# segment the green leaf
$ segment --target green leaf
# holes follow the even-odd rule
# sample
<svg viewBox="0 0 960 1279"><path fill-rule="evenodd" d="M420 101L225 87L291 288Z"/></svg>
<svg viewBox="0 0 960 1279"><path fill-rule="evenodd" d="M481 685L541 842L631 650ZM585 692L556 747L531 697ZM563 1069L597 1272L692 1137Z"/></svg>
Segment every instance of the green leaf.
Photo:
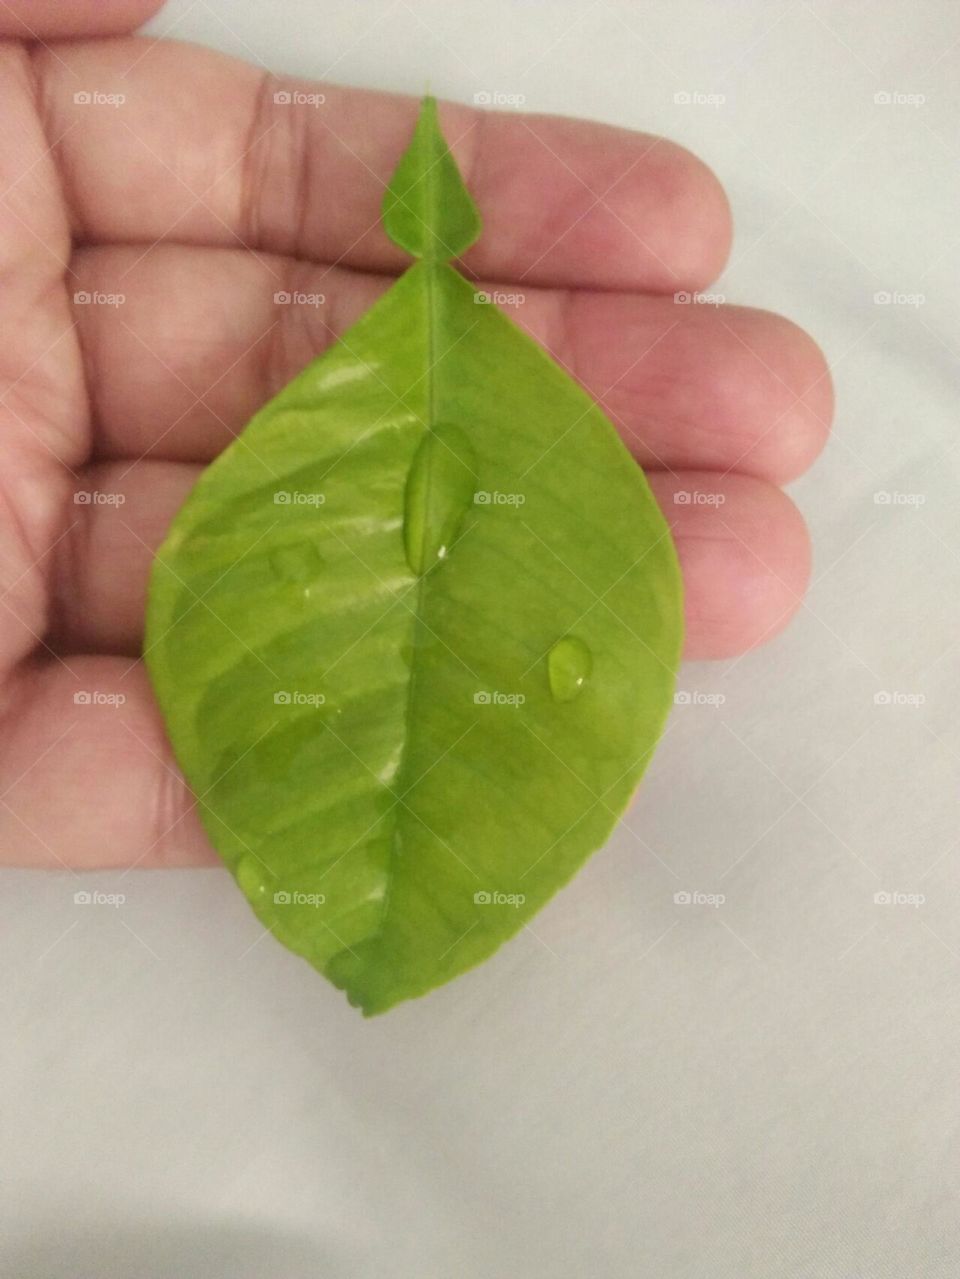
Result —
<svg viewBox="0 0 960 1279"><path fill-rule="evenodd" d="M642 473L601 411L546 355L438 255L460 252L475 231L475 214L437 129L434 105L428 100L387 202L390 233L423 255L344 338L290 382L201 477L156 557L149 601L146 657L178 760L196 793L204 826L267 929L323 972L369 1015L421 994L482 961L526 922L605 840L644 771L669 709L681 642L681 587L672 541Z"/></svg>

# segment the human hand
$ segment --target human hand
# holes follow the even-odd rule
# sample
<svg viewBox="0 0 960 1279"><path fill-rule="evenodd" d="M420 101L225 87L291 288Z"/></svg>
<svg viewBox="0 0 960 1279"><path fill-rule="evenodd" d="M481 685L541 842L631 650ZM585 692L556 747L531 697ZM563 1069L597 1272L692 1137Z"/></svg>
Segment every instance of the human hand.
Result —
<svg viewBox="0 0 960 1279"><path fill-rule="evenodd" d="M0 113L0 310L6 342L0 361L0 733L0 863L57 867L197 865L216 862L172 756L139 655L147 577L153 551L198 475L266 400L361 315L406 263L380 229L382 189L408 139L418 104L410 99L267 77L255 68L192 46L141 39L83 39L130 30L157 6L150 0L76 0L65 15L55 0L0 0ZM508 312L599 400L643 466L674 531L686 586L687 657L731 657L775 634L802 602L809 551L802 519L776 485L801 473L822 447L831 414L830 376L815 344L793 325L769 313L675 300L706 288L724 264L731 236L727 203L713 176L682 148L644 135L566 119L480 112L453 105L442 108L444 130L484 218L484 236L463 262L491 292L523 296ZM324 305L276 303L276 295L324 295Z"/></svg>

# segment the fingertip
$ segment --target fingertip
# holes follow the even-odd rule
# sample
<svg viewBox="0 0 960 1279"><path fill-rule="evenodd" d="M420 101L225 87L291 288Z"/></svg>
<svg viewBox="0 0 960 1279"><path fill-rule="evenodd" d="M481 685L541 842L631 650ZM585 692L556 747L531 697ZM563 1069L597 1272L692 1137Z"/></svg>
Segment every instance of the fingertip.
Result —
<svg viewBox="0 0 960 1279"><path fill-rule="evenodd" d="M801 605L810 577L812 548L803 516L788 496L773 485L749 476L696 472L654 473L648 478L672 530L684 580L686 607L686 659L719 659L735 657L771 640L782 631Z"/></svg>
<svg viewBox="0 0 960 1279"><path fill-rule="evenodd" d="M720 184L710 168L684 148L665 139L606 124L554 116L475 112L463 114L471 129L484 124L471 138L471 176L485 222L486 237L466 258L479 273L533 283L668 293L704 287L724 266L731 240L730 206Z"/></svg>
<svg viewBox="0 0 960 1279"><path fill-rule="evenodd" d="M586 245L585 256L605 261L610 277L603 281L607 287L621 289L640 288L652 293L669 294L703 289L720 274L728 256L732 239L731 209L722 185L710 168L686 148L662 138L650 138L617 130L609 146L610 157L622 168L578 230Z"/></svg>
<svg viewBox="0 0 960 1279"><path fill-rule="evenodd" d="M828 442L835 406L834 388L830 367L822 349L809 333L790 319L772 312L760 312L767 324L771 340L774 344L773 355L782 371L783 381L795 399L784 411L791 414L794 428L781 443L781 468L777 478L784 483L800 476L813 464Z"/></svg>
<svg viewBox="0 0 960 1279"><path fill-rule="evenodd" d="M654 225L660 232L660 242L652 245L669 269L663 271L659 291L703 290L722 273L729 257L733 235L732 211L725 189L712 169L696 155L679 144L661 139L659 146L659 183L664 216Z"/></svg>

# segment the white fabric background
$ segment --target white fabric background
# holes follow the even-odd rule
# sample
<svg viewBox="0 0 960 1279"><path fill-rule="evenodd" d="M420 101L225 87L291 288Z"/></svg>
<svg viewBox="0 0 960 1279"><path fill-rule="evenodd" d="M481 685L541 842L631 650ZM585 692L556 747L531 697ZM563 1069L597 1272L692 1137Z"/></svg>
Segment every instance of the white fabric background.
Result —
<svg viewBox="0 0 960 1279"><path fill-rule="evenodd" d="M728 186L738 227L732 262L718 288L731 300L781 310L813 331L831 360L838 392L837 433L820 464L793 490L814 531L817 582L790 632L742 661L685 668L681 688L724 694L723 706L682 706L623 828L536 923L483 968L423 1000L366 1023L311 969L267 939L223 872L140 874L123 880L124 911L76 916L71 884L56 876L6 873L2 885L3 1274L18 1279L97 1277L504 1279L956 1276L960 1271L960 867L955 665L960 624L957 415L960 14L950 0L625 3L437 0L173 0L152 26L283 70L469 101L478 90L525 94L528 109L586 115L667 134L703 154ZM722 907L675 905L676 891L725 894ZM874 304L880 290L926 296L923 306ZM923 906L875 904L878 891L925 895ZM923 705L875 705L877 691L923 695ZM726 96L721 106L675 104L680 91ZM922 495L923 505L877 504L877 491ZM925 95L921 106L874 102L880 92Z"/></svg>

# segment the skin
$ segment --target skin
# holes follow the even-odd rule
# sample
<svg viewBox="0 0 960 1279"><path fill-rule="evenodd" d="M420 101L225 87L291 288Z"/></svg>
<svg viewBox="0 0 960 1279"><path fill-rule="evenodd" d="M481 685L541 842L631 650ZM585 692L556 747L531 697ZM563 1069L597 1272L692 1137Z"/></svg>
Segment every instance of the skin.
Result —
<svg viewBox="0 0 960 1279"><path fill-rule="evenodd" d="M286 80L282 87L327 95L323 107L274 105L276 85L255 68L192 46L124 37L159 6L148 0L0 0L0 437L0 864L51 867L187 866L215 863L170 750L139 654L148 566L170 520L202 470L268 398L354 321L407 263L378 226L382 190L410 134L417 104L411 99ZM588 122L443 106L441 124L484 218L484 236L461 265L485 287L525 296L511 313L601 402L648 474L674 532L686 580L687 657L731 658L776 635L801 603L809 573L809 545L802 517L778 485L803 473L823 447L833 407L828 368L814 341L782 317L753 309L675 304L674 293L706 289L724 266L731 240L730 208L714 175L688 152L664 140ZM275 305L279 290L325 294L324 308ZM126 94L123 107L75 104L75 91ZM123 705L75 706L75 691L123 694ZM123 293L122 306L76 304L79 292ZM75 493L123 494L123 505L75 504ZM722 505L675 501L690 491L723 497Z"/></svg>

